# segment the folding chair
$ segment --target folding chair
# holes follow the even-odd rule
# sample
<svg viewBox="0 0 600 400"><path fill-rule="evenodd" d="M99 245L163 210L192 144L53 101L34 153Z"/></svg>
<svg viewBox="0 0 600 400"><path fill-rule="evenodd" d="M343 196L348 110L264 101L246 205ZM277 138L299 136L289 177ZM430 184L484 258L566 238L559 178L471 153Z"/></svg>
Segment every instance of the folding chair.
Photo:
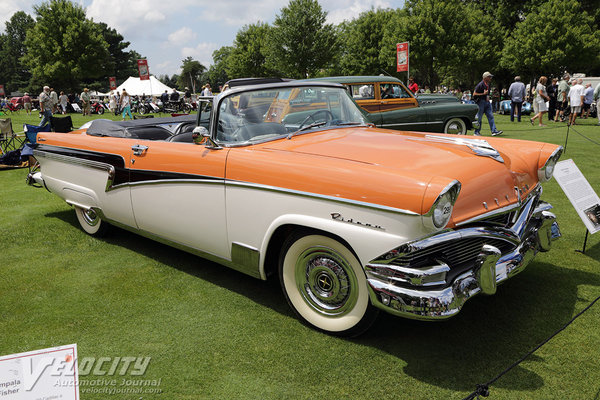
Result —
<svg viewBox="0 0 600 400"><path fill-rule="evenodd" d="M2 118L0 121L0 150L3 154L9 152L7 151L15 150L21 147L23 143L19 138L15 132L13 131L11 118Z"/></svg>
<svg viewBox="0 0 600 400"><path fill-rule="evenodd" d="M61 117L56 117L52 116L51 119L51 125L54 131L57 132L67 133L72 131L73 130L73 126L71 116Z"/></svg>
<svg viewBox="0 0 600 400"><path fill-rule="evenodd" d="M40 132L50 132L50 123L43 126L38 126L34 125L24 124L23 127L26 137L26 143L24 143L21 153L21 158L28 158L29 162L28 164L29 172L36 170L39 166L36 159L33 156L33 151L37 146L37 134ZM32 168L32 160L36 160L35 161Z"/></svg>

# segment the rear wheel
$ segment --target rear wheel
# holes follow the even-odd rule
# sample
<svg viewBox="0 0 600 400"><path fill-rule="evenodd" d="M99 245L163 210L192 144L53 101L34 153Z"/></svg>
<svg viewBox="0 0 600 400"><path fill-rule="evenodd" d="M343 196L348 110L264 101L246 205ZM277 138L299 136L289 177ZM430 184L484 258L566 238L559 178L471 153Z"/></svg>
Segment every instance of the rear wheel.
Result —
<svg viewBox="0 0 600 400"><path fill-rule="evenodd" d="M92 209L84 209L80 207L75 206L75 210L78 221L82 229L87 233L93 236L101 237L106 234L109 224L101 219L97 212Z"/></svg>
<svg viewBox="0 0 600 400"><path fill-rule="evenodd" d="M346 246L333 238L316 234L297 233L290 236L284 244L279 263L280 282L288 303L302 320L311 326L325 332L339 336L356 336L368 329L377 315L377 309L370 305L366 277L358 260Z"/></svg>
<svg viewBox="0 0 600 400"><path fill-rule="evenodd" d="M99 106L97 111L99 115L105 114L104 113L104 107L100 106Z"/></svg>
<svg viewBox="0 0 600 400"><path fill-rule="evenodd" d="M467 132L467 128L465 122L460 118L452 118L446 122L444 129L444 133L451 134L465 135Z"/></svg>

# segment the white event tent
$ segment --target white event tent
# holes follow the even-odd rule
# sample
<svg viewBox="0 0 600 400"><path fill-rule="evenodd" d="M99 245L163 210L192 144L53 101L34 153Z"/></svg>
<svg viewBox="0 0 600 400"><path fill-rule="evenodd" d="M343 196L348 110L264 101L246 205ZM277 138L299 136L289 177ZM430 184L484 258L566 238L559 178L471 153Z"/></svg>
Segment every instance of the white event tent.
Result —
<svg viewBox="0 0 600 400"><path fill-rule="evenodd" d="M127 92L127 93L134 96L146 94L144 95L160 96L166 89L169 94L172 94L173 89L164 84L157 79L151 75L149 80L142 80L138 77L130 77L116 89L120 93L124 88Z"/></svg>

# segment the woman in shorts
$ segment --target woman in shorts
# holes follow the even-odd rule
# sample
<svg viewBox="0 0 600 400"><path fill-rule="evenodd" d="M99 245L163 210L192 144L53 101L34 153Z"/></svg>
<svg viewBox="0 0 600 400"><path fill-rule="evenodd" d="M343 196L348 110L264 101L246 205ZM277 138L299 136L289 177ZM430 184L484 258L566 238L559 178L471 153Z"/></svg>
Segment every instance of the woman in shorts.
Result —
<svg viewBox="0 0 600 400"><path fill-rule="evenodd" d="M547 93L546 88L547 77L541 76L536 87L536 95L534 101L537 105L538 113L534 117L529 120L533 126L535 119L538 119L539 125L540 127L545 126L543 123L543 114L547 112L548 110L546 103L546 101L549 101L550 99Z"/></svg>

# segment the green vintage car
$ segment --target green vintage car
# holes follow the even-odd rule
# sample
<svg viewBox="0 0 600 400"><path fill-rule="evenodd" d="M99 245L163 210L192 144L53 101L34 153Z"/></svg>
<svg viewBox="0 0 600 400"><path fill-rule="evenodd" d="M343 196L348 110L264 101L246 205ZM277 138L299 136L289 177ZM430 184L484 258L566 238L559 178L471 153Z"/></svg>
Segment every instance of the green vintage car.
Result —
<svg viewBox="0 0 600 400"><path fill-rule="evenodd" d="M360 107L366 111L367 118L378 127L390 129L465 134L476 122L477 106L473 104L462 104L455 96L440 94L422 94L415 97L398 78L386 76L340 76L336 77L316 78L311 80L337 82L346 86L353 98Z"/></svg>

